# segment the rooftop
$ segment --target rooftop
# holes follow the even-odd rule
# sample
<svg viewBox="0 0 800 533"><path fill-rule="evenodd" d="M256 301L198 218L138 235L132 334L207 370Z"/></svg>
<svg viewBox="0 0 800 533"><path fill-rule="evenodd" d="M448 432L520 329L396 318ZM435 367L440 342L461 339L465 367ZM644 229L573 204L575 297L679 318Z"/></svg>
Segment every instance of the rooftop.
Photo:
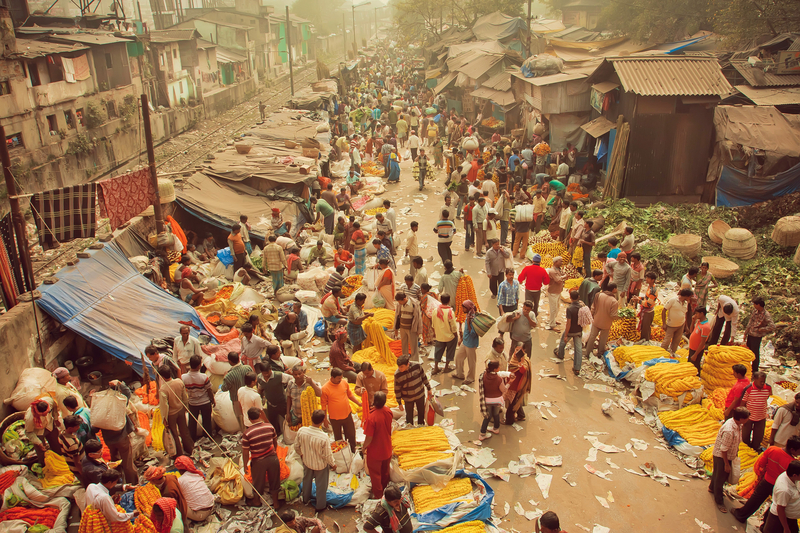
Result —
<svg viewBox="0 0 800 533"><path fill-rule="evenodd" d="M149 41L155 43L163 43L187 41L200 37L199 32L193 28L184 29L174 28L173 29L159 30L154 30L145 35L145 38L149 38Z"/></svg>
<svg viewBox="0 0 800 533"><path fill-rule="evenodd" d="M732 88L723 75L717 60L710 58L682 58L662 57L628 58L610 58L606 60L614 67L625 90L643 96L724 96L732 93Z"/></svg>
<svg viewBox="0 0 800 533"><path fill-rule="evenodd" d="M31 39L17 38L16 43L17 52L14 57L19 57L31 59L48 55L58 54L79 51L88 49L88 47L77 43L71 44L63 44Z"/></svg>
<svg viewBox="0 0 800 533"><path fill-rule="evenodd" d="M779 75L772 72L766 71L762 68L752 67L746 60L731 60L731 64L745 79L750 86L757 87L794 86L800 85L800 74Z"/></svg>

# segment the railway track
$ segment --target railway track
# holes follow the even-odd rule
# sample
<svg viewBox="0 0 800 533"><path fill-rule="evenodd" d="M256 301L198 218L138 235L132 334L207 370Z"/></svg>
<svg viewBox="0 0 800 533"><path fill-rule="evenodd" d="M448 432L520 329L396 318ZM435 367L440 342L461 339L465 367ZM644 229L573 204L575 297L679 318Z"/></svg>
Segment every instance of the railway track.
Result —
<svg viewBox="0 0 800 533"><path fill-rule="evenodd" d="M217 117L201 122L198 128L183 133L156 147L157 168L162 173L176 173L186 170L199 160L232 140L239 131L250 127L259 117L258 102L263 100L267 112L283 107L291 94L290 82L288 77L264 89L246 101L234 107ZM294 85L296 89L303 88L317 77L315 63L310 63L303 70L295 73ZM201 138L184 145L199 133ZM339 57L331 64L338 65Z"/></svg>

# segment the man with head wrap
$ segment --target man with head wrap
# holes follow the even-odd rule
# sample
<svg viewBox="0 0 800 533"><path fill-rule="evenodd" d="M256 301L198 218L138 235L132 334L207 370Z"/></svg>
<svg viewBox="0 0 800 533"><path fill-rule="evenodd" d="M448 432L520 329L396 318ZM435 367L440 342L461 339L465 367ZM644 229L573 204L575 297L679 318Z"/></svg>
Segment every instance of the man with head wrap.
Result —
<svg viewBox="0 0 800 533"><path fill-rule="evenodd" d="M215 508L214 503L214 496L209 489L205 482L205 477L202 472L198 470L192 460L186 456L180 456L175 459L175 467L181 475L178 479L178 483L185 497L187 509L186 510L186 516L190 519L199 522L203 521L212 514Z"/></svg>
<svg viewBox="0 0 800 533"><path fill-rule="evenodd" d="M162 496L173 500L176 504L183 521L185 531L188 531L187 502L182 488L175 475L166 475L166 469L163 467L152 466L147 468L144 474L145 479L159 488Z"/></svg>

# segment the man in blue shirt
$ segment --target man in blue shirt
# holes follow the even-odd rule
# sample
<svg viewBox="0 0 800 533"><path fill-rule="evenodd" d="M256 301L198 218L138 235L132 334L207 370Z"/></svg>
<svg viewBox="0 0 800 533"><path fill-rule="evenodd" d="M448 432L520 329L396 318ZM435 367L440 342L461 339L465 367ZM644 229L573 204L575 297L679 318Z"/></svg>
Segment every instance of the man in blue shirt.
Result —
<svg viewBox="0 0 800 533"><path fill-rule="evenodd" d="M618 246L618 240L616 237L612 237L607 240L612 249L608 252L607 257L608 259L612 259L616 260L617 256L621 253L621 249Z"/></svg>
<svg viewBox="0 0 800 533"><path fill-rule="evenodd" d="M519 150L514 148L513 153L508 160L508 166L509 172L513 174L517 165L520 164Z"/></svg>

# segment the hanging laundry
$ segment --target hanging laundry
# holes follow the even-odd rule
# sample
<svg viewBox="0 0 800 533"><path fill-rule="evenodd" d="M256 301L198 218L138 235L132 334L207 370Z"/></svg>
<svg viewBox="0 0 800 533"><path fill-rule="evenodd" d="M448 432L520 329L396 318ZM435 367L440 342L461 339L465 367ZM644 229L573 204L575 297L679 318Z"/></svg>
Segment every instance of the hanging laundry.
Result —
<svg viewBox="0 0 800 533"><path fill-rule="evenodd" d="M95 236L96 224L96 183L79 185L37 193L32 198L31 205L38 230L40 244L45 249L53 248L58 242L64 242L79 238L87 238Z"/></svg>
<svg viewBox="0 0 800 533"><path fill-rule="evenodd" d="M18 250L14 232L11 213L8 213L4 218L0 219L0 238L2 242L3 251L7 256L10 267L16 294L21 294L32 289L25 283L20 256Z"/></svg>
<svg viewBox="0 0 800 533"><path fill-rule="evenodd" d="M145 168L135 172L98 182L101 207L110 220L112 230L127 222L132 218L138 215L155 202L156 194L151 178L149 168Z"/></svg>

